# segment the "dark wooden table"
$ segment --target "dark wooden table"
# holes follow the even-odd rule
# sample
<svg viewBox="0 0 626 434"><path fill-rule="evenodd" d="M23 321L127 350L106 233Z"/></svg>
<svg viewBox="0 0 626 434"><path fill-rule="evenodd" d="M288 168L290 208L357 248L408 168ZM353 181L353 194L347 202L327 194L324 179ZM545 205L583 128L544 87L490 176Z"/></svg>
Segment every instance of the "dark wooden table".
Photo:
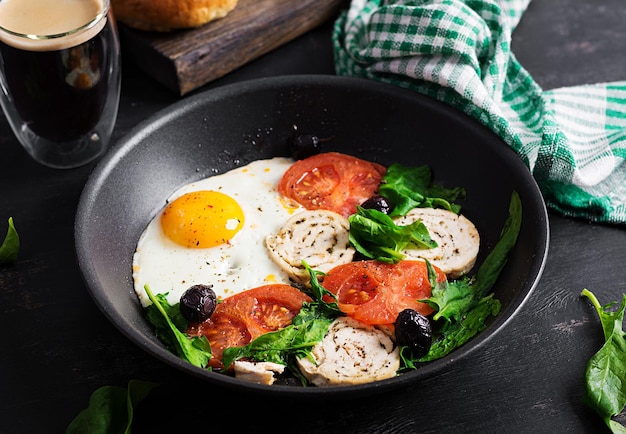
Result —
<svg viewBox="0 0 626 434"><path fill-rule="evenodd" d="M7 217L13 216L23 242L18 262L0 269L0 433L60 433L87 404L91 392L103 385L125 386L131 378L161 383L160 392L150 396L151 410L139 411L135 432L209 432L218 425L235 432L295 431L300 432L409 433L478 432L605 433L602 421L583 404L583 376L587 361L602 344L602 331L594 310L579 295L583 287L594 291L603 303L619 299L626 290L626 228L601 225L550 214L551 242L547 264L539 285L517 316L484 348L476 351L449 370L405 389L369 398L323 402L290 402L243 395L237 396L179 372L146 354L123 336L98 310L82 281L75 256L73 233L74 216L81 191L95 164L68 171L49 170L32 161L21 148L2 117L0 127L0 234L3 238ZM580 84L626 79L626 25L626 7L621 0L534 0L514 34L513 48L518 58L544 89ZM330 22L202 89L257 77L299 73L333 74ZM123 92L115 140L142 120L180 98L138 71L130 59L124 59Z"/></svg>

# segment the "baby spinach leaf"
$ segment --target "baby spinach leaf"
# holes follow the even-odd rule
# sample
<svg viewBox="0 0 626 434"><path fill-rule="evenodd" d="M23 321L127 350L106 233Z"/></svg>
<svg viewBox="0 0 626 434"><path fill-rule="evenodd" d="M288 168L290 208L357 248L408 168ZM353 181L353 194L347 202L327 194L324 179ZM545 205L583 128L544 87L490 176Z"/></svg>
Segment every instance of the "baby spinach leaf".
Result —
<svg viewBox="0 0 626 434"><path fill-rule="evenodd" d="M464 276L457 280L438 283L432 277L431 282L432 291L430 299L420 300L427 303L436 310L433 319L438 320L442 318L448 320L461 321L462 317L471 309L484 299L492 288L506 263L510 252L515 245L521 228L522 212L521 201L517 192L513 192L509 206L509 215L504 225L498 242L481 265L473 278Z"/></svg>
<svg viewBox="0 0 626 434"><path fill-rule="evenodd" d="M349 240L353 247L364 256L371 259L375 259L381 262L397 263L406 256L400 252L411 245L421 248L432 248L437 247L437 243L431 238L427 228L420 220L416 221L409 225L403 226L397 226L391 217L375 209L367 209L357 206L357 212L348 218L350 225Z"/></svg>
<svg viewBox="0 0 626 434"><path fill-rule="evenodd" d="M614 310L615 302L602 306L596 297L591 291L584 289L581 294L589 299L598 313L602 325L605 342L598 352L592 356L587 365L585 375L585 382L586 390L585 401L595 412L601 416L613 433L626 433L626 428L612 419L623 411L626 404L626 334L623 329L623 322L626 305L626 294L623 295L622 302L618 309Z"/></svg>
<svg viewBox="0 0 626 434"><path fill-rule="evenodd" d="M441 328L438 332L427 354L420 358L415 358L409 347L401 347L400 351L401 363L401 371L417 369L419 364L436 360L445 356L458 347L464 344L486 327L486 319L490 316L496 316L499 312L501 306L499 300L493 298L493 293L490 296L486 297L467 311L461 319L444 322Z"/></svg>
<svg viewBox="0 0 626 434"><path fill-rule="evenodd" d="M8 218L8 228L7 233L3 242L0 246L0 264L4 264L16 261L18 256L20 245L20 241L19 236L15 228L12 217Z"/></svg>
<svg viewBox="0 0 626 434"><path fill-rule="evenodd" d="M436 283L432 290L430 298L422 301L427 303L434 307L436 311L433 316L434 321L441 319L460 321L465 313L471 308L474 303L474 292L469 279L464 277L454 281Z"/></svg>
<svg viewBox="0 0 626 434"><path fill-rule="evenodd" d="M246 358L257 361L266 361L288 365L292 357L306 357L317 343L321 341L328 331L330 324L334 321L334 317L328 317L325 311L321 308L319 303L304 303L302 308L298 315L293 318L293 322L285 328L259 336L244 347L232 347L225 350L222 358L224 366L230 366L235 360Z"/></svg>
<svg viewBox="0 0 626 434"><path fill-rule="evenodd" d="M388 199L393 206L392 217L404 215L412 209L418 207L443 208L459 214L460 206L453 202L465 196L465 190L461 188L445 188L441 186L431 185L432 175L431 168L425 165L413 167L405 166L398 164L392 164L387 170L378 193Z"/></svg>
<svg viewBox="0 0 626 434"><path fill-rule="evenodd" d="M318 276L326 274L321 271L312 269L304 259L302 263L310 276L310 289L304 287L302 290L313 298L313 299L325 313L329 317L343 316L344 314L339 308L337 301L337 296L333 293L325 288L319 283ZM334 301L332 302L327 302L323 301L323 296L330 296Z"/></svg>
<svg viewBox="0 0 626 434"><path fill-rule="evenodd" d="M441 208L460 213L460 206L453 202L465 196L465 190L461 188L446 188L431 184L432 173L430 167L425 165L413 167L394 164L389 166L377 193L386 198L392 206L392 212L388 215L374 209L365 209L357 206L357 212L349 217L350 227L350 241L353 247L361 254L367 258L389 263L396 263L404 259L405 255L400 252L410 245L420 248L432 248L437 247L437 243L431 238L427 228L420 220L409 225L401 226L396 225L392 218L405 215L411 210L418 207Z"/></svg>
<svg viewBox="0 0 626 434"><path fill-rule="evenodd" d="M509 214L507 219L501 232L499 240L477 271L475 279L472 283L475 300L479 300L486 296L494 285L506 263L510 252L516 244L521 229L522 219L522 204L518 193L514 191L512 194L509 205Z"/></svg>
<svg viewBox="0 0 626 434"><path fill-rule="evenodd" d="M486 327L485 321L490 315L495 316L499 313L501 306L499 300L495 299L493 293L489 294L507 261L509 253L515 245L521 228L522 214L522 207L520 198L518 193L514 191L511 196L509 207L509 214L501 232L499 240L477 271L474 277L464 276L454 281L436 282L436 275L431 264L427 262L429 278L432 289L430 298L421 301L427 303L435 309L433 321L444 320L439 327L432 345L427 355L417 360L412 360L409 352L403 352L403 363L410 368L418 362L430 361L443 357L472 338Z"/></svg>
<svg viewBox="0 0 626 434"><path fill-rule="evenodd" d="M305 291L312 297L313 301L304 303L298 314L293 319L291 324L282 329L261 335L245 346L228 348L224 352L222 358L224 366L229 367L234 361L244 358L259 361L268 361L288 366L300 378L298 371L292 362L296 358L308 357L312 349L326 334L330 325L336 317L345 315L340 310L337 304L335 295L320 284L317 277L325 273L312 269L305 261L301 262L310 274L310 284L311 288ZM331 296L334 302L328 303L322 300L325 295Z"/></svg>
<svg viewBox="0 0 626 434"><path fill-rule="evenodd" d="M486 325L485 321L490 316L497 316L500 310L501 303L490 294L471 307L462 317L459 321L451 321L444 324L439 334L439 338L434 340L427 355L418 360L424 362L438 359L448 354L454 349L464 344L481 331L485 329Z"/></svg>
<svg viewBox="0 0 626 434"><path fill-rule="evenodd" d="M190 337L180 331L179 326L183 329L182 325L184 320L177 305L171 306L168 302L164 294L154 295L147 284L143 287L152 303L152 304L146 308L146 315L148 319L155 327L157 336L171 349L183 359L198 367L205 368L212 355L210 345L205 336L194 337Z"/></svg>
<svg viewBox="0 0 626 434"><path fill-rule="evenodd" d="M100 434L130 434L135 410L137 406L150 392L157 385L154 383L135 380L131 380L126 389L115 386L103 386L93 392L90 398L88 407L79 413L66 429L66 434L81 434L85 433Z"/></svg>
<svg viewBox="0 0 626 434"><path fill-rule="evenodd" d="M175 343L171 341L175 339L166 320L168 317L178 331L186 330L188 323L180 311L179 304L170 305L166 297L168 294L156 294L155 297L158 302L146 307L145 314L150 323L155 327L155 334L165 343L172 347L175 347ZM158 306L161 306L166 315L164 316Z"/></svg>

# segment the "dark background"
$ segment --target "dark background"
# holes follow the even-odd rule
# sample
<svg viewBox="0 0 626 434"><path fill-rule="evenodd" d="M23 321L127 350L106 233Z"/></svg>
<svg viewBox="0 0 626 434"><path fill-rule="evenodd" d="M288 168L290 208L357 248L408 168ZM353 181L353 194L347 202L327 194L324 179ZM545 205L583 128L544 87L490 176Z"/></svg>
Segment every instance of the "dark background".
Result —
<svg viewBox="0 0 626 434"><path fill-rule="evenodd" d="M183 374L149 356L120 334L103 316L86 291L75 258L73 232L74 215L84 183L95 164L68 171L50 170L32 161L20 147L4 118L0 118L0 220L13 216L23 242L18 263L0 268L0 325L3 337L0 349L0 433L62 433L73 418L88 405L90 393L104 385L125 386L132 378L161 384L139 410L134 432L211 432L218 425L233 432L264 432L268 431L406 433L487 432L605 433L604 423L583 404L583 379L586 362L602 346L602 330L595 311L579 294L584 287L594 291L602 303L620 300L626 289L626 234L624 227L595 224L550 214L551 244L543 278L522 310L487 346L455 364L453 369L404 389L368 398L322 402L268 400L258 396L233 394ZM622 80L626 75L626 57L623 49L626 38L626 5L620 0L534 0L513 35L513 50L520 62L544 89L583 84ZM284 74L333 74L330 22L194 93L245 79ZM114 139L120 138L140 121L181 99L139 71L130 58L123 59L123 93Z"/></svg>

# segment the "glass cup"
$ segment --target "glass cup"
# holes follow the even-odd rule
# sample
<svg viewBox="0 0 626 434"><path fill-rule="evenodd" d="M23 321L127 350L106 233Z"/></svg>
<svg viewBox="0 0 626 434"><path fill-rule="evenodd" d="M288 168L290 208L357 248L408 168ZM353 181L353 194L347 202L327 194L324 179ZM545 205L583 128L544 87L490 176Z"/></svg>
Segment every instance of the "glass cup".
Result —
<svg viewBox="0 0 626 434"><path fill-rule="evenodd" d="M0 103L14 133L27 152L39 163L55 168L70 168L83 165L101 156L108 148L118 112L121 79L120 48L117 30L108 0L0 0Z"/></svg>

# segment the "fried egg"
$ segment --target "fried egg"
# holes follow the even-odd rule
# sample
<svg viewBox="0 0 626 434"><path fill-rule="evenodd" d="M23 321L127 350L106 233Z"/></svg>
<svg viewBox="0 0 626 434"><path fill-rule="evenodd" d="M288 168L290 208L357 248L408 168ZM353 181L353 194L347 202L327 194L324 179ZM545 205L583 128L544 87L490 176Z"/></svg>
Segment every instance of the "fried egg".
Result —
<svg viewBox="0 0 626 434"><path fill-rule="evenodd" d="M294 162L290 159L278 157L266 160L259 160L242 167L183 186L169 197L164 208L154 217L140 237L133 258L133 270L134 288L143 306L151 304L143 287L148 284L154 294L166 294L170 304L177 303L185 290L196 284L211 284L218 298L224 298L242 291L270 283L289 283L289 276L270 257L265 246L265 238L270 234L275 234L292 215L303 210L301 206L280 195L275 188L286 169Z"/></svg>

